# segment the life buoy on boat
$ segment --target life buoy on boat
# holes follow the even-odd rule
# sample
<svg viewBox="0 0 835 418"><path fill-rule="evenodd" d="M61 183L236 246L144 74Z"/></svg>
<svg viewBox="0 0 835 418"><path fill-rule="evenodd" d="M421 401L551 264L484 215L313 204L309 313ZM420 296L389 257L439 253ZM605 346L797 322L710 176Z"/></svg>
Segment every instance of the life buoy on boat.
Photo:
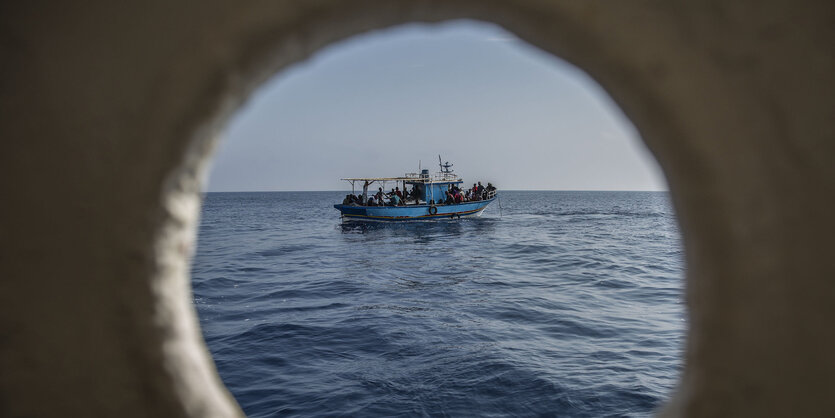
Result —
<svg viewBox="0 0 835 418"><path fill-rule="evenodd" d="M437 207L435 206L430 206L428 210L429 214L431 215L435 215L437 212Z"/></svg>

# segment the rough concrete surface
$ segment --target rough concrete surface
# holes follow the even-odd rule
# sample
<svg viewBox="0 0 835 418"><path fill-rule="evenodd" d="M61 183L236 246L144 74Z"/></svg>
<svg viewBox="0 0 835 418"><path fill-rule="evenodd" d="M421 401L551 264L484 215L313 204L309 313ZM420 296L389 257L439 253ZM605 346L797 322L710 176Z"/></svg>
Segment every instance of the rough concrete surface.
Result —
<svg viewBox="0 0 835 418"><path fill-rule="evenodd" d="M684 371L676 394L661 414L671 416L835 416L835 223L831 206L835 192L835 7L829 1L579 1L495 0L125 1L94 0L83 2L3 2L0 6L0 133L0 416L236 416L242 414L219 380L199 332L189 288L189 256L193 253L203 166L227 117L268 77L330 43L355 34L407 22L473 18L497 23L534 45L574 63L600 82L635 124L667 175L685 242L690 325Z"/></svg>

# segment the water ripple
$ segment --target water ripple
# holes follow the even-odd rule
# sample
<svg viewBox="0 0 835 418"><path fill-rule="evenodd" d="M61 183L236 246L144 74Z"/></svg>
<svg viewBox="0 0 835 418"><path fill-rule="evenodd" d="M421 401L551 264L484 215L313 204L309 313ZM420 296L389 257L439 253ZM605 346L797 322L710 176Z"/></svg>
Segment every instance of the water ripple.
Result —
<svg viewBox="0 0 835 418"><path fill-rule="evenodd" d="M648 416L668 397L678 377L685 324L682 302L682 248L667 193L585 192L503 192L501 217L495 204L480 219L418 224L341 225L330 203L340 200L341 192L304 193L213 193L206 196L193 275L194 300L206 339L222 378L248 415L256 417L277 416Z"/></svg>

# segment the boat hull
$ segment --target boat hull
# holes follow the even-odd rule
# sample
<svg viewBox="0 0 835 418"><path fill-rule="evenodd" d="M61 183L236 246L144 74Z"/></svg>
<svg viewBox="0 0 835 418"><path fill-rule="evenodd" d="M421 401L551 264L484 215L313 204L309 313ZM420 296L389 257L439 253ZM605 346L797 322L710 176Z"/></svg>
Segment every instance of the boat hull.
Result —
<svg viewBox="0 0 835 418"><path fill-rule="evenodd" d="M480 216L484 209L497 198L487 200L467 202L456 204L431 206L426 204L421 205L393 206L356 206L337 204L333 206L340 211L345 221L384 222L421 221L456 219L468 217ZM437 212L431 211L431 207L435 208Z"/></svg>

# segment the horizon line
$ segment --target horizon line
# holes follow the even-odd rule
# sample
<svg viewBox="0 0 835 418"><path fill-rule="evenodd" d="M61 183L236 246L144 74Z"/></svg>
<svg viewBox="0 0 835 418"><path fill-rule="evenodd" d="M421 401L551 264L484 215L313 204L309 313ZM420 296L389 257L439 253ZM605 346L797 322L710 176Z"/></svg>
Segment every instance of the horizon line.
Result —
<svg viewBox="0 0 835 418"><path fill-rule="evenodd" d="M669 192L669 189L659 190L643 189L645 190L630 190L620 189L616 190L610 189L501 189L498 191L517 192ZM301 193L324 192L344 192L347 190L214 190L212 191L202 191L202 193L278 193L297 192Z"/></svg>

